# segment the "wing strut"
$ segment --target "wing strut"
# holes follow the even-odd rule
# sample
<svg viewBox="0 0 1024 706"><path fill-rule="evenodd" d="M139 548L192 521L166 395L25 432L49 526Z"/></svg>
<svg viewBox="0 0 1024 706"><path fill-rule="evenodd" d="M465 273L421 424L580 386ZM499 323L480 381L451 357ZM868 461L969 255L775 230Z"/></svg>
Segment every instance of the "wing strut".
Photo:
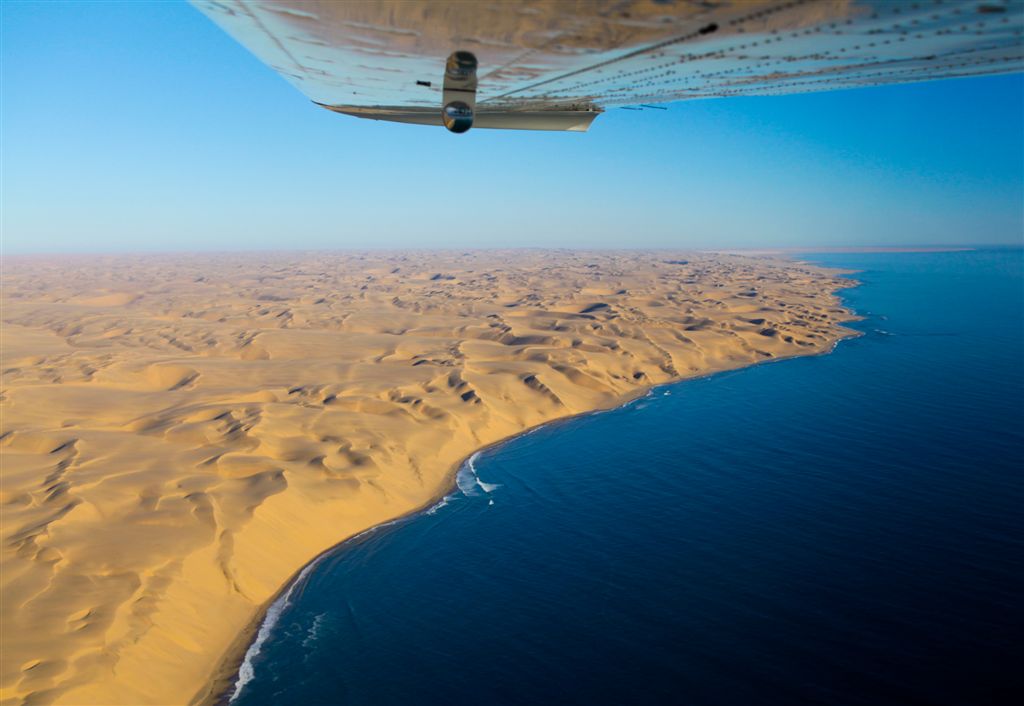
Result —
<svg viewBox="0 0 1024 706"><path fill-rule="evenodd" d="M447 59L444 77L442 119L444 126L453 133L464 133L473 126L477 87L477 71L478 63L475 55L467 51L455 51Z"/></svg>

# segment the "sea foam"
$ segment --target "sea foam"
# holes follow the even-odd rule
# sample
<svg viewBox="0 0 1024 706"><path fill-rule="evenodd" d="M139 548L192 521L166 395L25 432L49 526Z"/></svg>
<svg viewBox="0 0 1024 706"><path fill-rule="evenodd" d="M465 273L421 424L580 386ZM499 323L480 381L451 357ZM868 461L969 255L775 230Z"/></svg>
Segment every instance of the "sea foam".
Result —
<svg viewBox="0 0 1024 706"><path fill-rule="evenodd" d="M291 604L291 599L297 587L303 584L310 573L322 560L337 548L332 548L317 557L303 568L284 593L275 600L268 609L254 640L247 650L239 668L233 691L228 700L228 704L235 702L245 686L255 678L255 670L254 661L261 652L263 646L270 636L284 612ZM403 516L367 529L346 540L345 545L381 529L393 525L408 519Z"/></svg>
<svg viewBox="0 0 1024 706"><path fill-rule="evenodd" d="M459 470L456 479L457 485L464 495L471 496L476 495L476 487L486 493L490 493L500 487L500 484L487 483L481 480L477 473L475 462L479 456L479 452L471 455Z"/></svg>
<svg viewBox="0 0 1024 706"><path fill-rule="evenodd" d="M254 640L248 649L239 668L233 691L228 701L229 704L235 702L245 686L255 678L254 662L279 621L282 614L291 604L291 599L296 587L301 584L315 567L327 553L325 553L303 568L295 580L282 595L273 602L267 612ZM478 495L478 489L488 494L499 488L500 484L486 483L478 477L475 462L479 456L479 452L471 455L456 473L456 485L463 495L472 497ZM380 529L397 523L407 518L399 518L370 528L350 538L346 543ZM424 512L428 515L433 515L457 496L453 493L442 498L434 505ZM317 637L319 624L315 622L313 635L308 635L304 647L311 638ZM488 505L494 505L492 499Z"/></svg>
<svg viewBox="0 0 1024 706"><path fill-rule="evenodd" d="M280 597L271 604L253 642L248 649L239 668L233 692L228 703L234 702L248 683L255 677L254 660L260 654L262 647L278 622L284 610L290 605L292 596L296 587L301 584L320 560L319 557L302 569L297 578Z"/></svg>

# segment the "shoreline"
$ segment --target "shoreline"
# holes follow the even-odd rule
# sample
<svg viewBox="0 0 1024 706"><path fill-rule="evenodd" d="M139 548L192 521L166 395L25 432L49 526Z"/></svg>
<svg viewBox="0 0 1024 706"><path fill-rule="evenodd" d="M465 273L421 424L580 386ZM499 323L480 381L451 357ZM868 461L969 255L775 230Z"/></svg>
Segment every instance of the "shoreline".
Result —
<svg viewBox="0 0 1024 706"><path fill-rule="evenodd" d="M392 539L383 533L352 541L362 533L441 507L490 487L474 477L467 459L541 427L621 407L672 384L767 362L831 352L838 341L855 335L856 310L844 303L843 290L858 284L852 271L808 258L713 256L690 251L467 251L267 257L263 255L113 257L88 263L48 261L16 267L10 274L9 325L18 335L5 340L8 415L4 430L9 525L31 550L5 553L6 596L5 624L12 626L4 695L72 704L223 703L256 672L261 680L288 619L277 614L298 609L312 563L345 555L330 552ZM20 673L16 665L66 665Z"/></svg>
<svg viewBox="0 0 1024 706"><path fill-rule="evenodd" d="M473 450L451 467L445 475L441 490L420 506L386 521L373 525L343 539L320 553L293 573L271 597L262 605L248 626L242 630L219 660L210 678L189 702L189 706L225 706L232 701L240 670L267 620L270 611L281 599L285 600L282 610L288 607L288 599L293 591L315 568L320 561L346 545L380 529L412 519L428 512L458 490L457 477L460 470L475 456L550 425L570 422L583 417L620 409L650 394L656 389L707 378L725 373L794 359L828 355L834 352L841 341L853 339L866 335L864 331L848 328L847 324L866 319L843 301L840 292L862 286L862 281L848 278L848 284L831 292L850 316L841 322L845 334L835 339L827 349L757 361L733 367L723 367L635 389L610 405L552 419L526 428ZM857 274L856 270L846 270L808 262L816 267L835 270L838 277L847 278ZM785 258L791 262L804 263L808 261Z"/></svg>
<svg viewBox="0 0 1024 706"><path fill-rule="evenodd" d="M203 687L189 703L190 706L222 706L232 700L233 694L229 693L235 686L240 669L261 628L265 623L271 608L280 600L287 597L290 593L320 561L346 545L375 531L422 515L439 505L450 495L458 491L457 477L460 470L476 455L497 447L548 425L570 421L594 414L618 409L646 396L655 388L670 385L706 376L702 375L677 380L640 389L611 405L557 418L529 427L473 450L450 468L444 477L444 483L440 491L419 507L388 520L371 526L343 539L326 549L291 575L273 596L263 604L254 620L241 632L220 661L211 680ZM710 372L707 376L741 368L733 368ZM829 353L831 349L824 352L810 355Z"/></svg>

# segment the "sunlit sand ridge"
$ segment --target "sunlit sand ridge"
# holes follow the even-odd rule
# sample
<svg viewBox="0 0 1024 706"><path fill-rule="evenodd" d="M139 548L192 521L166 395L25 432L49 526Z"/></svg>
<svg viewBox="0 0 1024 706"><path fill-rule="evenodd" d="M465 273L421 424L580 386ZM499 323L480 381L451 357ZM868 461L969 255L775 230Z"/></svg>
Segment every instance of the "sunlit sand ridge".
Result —
<svg viewBox="0 0 1024 706"><path fill-rule="evenodd" d="M782 357L823 352L847 332L839 325L850 318L834 294L849 283L834 272L787 261L720 254L521 252L209 255L10 260L5 267L3 314L2 541L2 703L129 704L202 702L237 657L267 601L311 558L358 531L425 506L447 489L457 463L476 449L548 420L622 403L651 385Z"/></svg>

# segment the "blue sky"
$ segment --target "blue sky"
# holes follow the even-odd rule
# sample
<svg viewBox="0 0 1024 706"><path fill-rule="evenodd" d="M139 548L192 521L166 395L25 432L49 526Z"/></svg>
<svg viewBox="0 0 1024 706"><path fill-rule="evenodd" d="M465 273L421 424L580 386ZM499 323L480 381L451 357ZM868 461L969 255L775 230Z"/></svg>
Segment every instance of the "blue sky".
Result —
<svg viewBox="0 0 1024 706"><path fill-rule="evenodd" d="M319 109L190 6L182 3L2 3L2 220L4 252L473 246L662 247L744 247L1020 243L1024 232L1024 77L1017 75L804 95L685 102L664 111L609 110L586 135L475 130L459 137L439 129L357 120Z"/></svg>

